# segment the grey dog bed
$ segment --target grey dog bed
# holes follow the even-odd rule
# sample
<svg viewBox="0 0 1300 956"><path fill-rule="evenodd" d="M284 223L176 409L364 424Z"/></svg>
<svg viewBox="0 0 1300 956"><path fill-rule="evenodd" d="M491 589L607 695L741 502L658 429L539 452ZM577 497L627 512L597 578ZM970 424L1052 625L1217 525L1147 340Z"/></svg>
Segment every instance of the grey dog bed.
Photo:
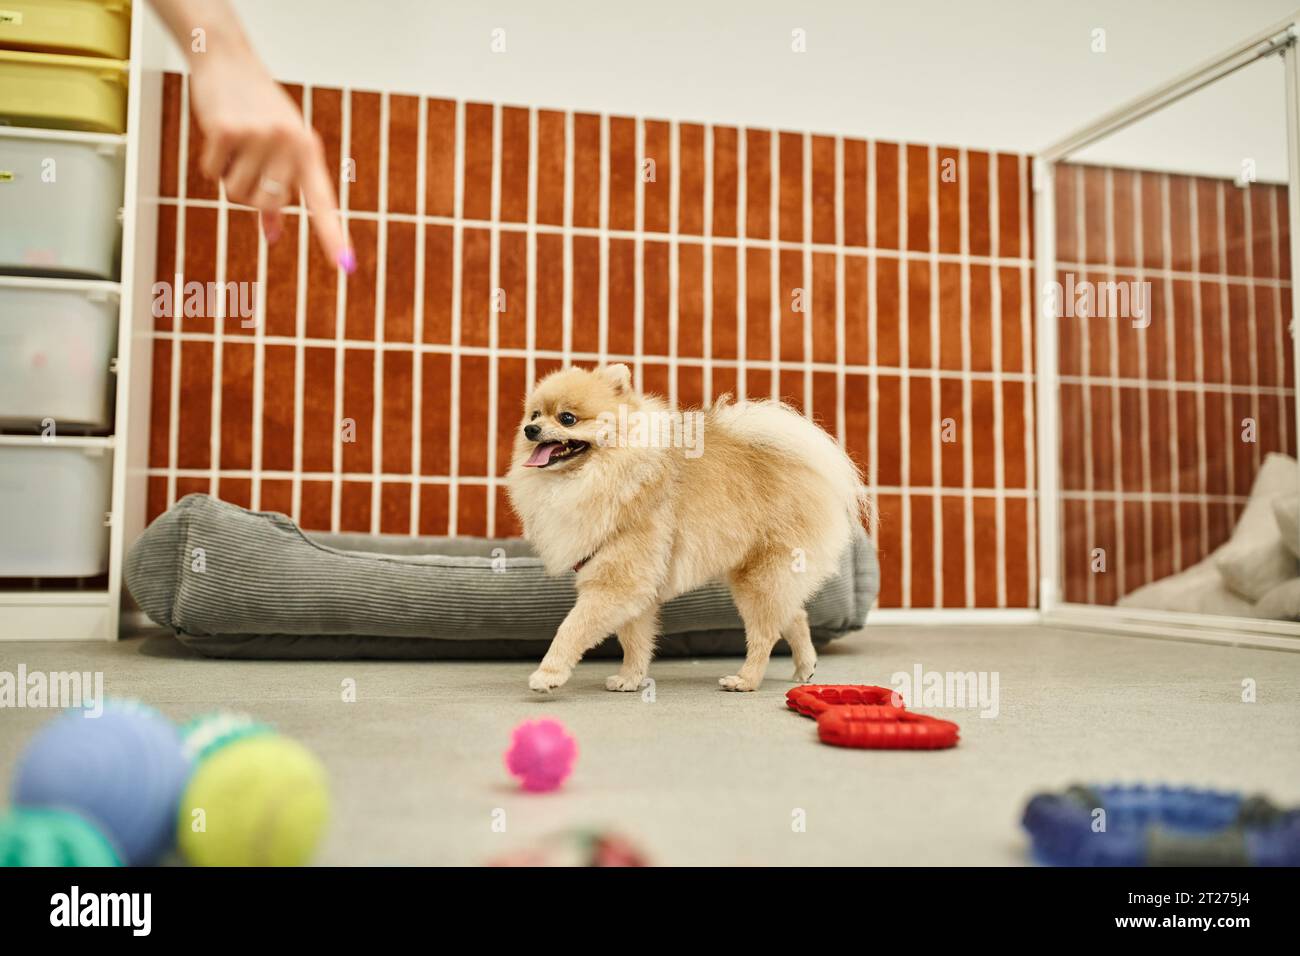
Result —
<svg viewBox="0 0 1300 956"><path fill-rule="evenodd" d="M208 656L252 658L538 658L575 601L574 574L550 578L525 542L517 539L427 538L388 535L306 534L285 514L253 512L202 494L191 494L153 522L131 548L125 567L125 582L134 599L154 622L174 631L179 640ZM726 588L717 583L676 598L662 608L660 655L734 654L744 649L742 624ZM807 605L813 638L818 644L861 628L878 589L879 571L874 550L865 533L858 534L842 558L840 570ZM617 655L616 641L606 641L594 654Z"/></svg>

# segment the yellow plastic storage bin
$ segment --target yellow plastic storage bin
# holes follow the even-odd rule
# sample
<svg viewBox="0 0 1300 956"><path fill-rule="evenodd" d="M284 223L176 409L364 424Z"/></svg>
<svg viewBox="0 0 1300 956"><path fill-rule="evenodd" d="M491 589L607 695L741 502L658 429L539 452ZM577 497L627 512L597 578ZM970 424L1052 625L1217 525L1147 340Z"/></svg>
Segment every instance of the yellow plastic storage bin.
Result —
<svg viewBox="0 0 1300 956"><path fill-rule="evenodd" d="M125 132L128 79L127 64L117 60L4 50L0 50L0 124L119 133Z"/></svg>
<svg viewBox="0 0 1300 956"><path fill-rule="evenodd" d="M129 55L131 0L0 0L0 48L126 59Z"/></svg>

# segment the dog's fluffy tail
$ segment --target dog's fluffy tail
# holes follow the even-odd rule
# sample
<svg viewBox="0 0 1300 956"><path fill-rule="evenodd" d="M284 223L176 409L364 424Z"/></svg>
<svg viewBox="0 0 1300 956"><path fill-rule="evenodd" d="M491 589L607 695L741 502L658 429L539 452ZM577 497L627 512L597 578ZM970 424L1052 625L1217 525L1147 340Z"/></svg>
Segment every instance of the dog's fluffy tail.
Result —
<svg viewBox="0 0 1300 956"><path fill-rule="evenodd" d="M792 458L826 478L854 521L873 520L874 507L857 466L834 439L818 425L787 404L769 400L730 402L730 396L723 396L710 407L710 413L717 423L748 442L761 447L776 455Z"/></svg>

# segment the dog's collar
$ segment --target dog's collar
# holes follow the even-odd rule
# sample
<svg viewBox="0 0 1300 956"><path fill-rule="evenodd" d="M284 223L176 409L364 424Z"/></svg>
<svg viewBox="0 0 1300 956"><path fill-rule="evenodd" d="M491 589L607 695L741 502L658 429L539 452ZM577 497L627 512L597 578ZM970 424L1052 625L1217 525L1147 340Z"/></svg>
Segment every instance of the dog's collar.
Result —
<svg viewBox="0 0 1300 956"><path fill-rule="evenodd" d="M573 571L577 573L594 557L594 553L585 557L576 563L573 567Z"/></svg>

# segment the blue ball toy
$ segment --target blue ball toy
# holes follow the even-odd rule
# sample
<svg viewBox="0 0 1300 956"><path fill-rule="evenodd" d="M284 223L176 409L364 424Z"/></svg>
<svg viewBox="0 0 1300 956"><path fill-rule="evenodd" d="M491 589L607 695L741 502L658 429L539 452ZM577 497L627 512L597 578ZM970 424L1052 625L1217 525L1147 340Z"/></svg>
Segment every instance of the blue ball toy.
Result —
<svg viewBox="0 0 1300 956"><path fill-rule="evenodd" d="M147 865L156 862L174 843L178 801L191 769L183 750L176 727L155 710L134 702L109 701L98 717L86 716L87 711L71 710L52 720L36 733L19 759L14 776L12 802L17 807L57 809L75 811L99 827L127 865Z"/></svg>

